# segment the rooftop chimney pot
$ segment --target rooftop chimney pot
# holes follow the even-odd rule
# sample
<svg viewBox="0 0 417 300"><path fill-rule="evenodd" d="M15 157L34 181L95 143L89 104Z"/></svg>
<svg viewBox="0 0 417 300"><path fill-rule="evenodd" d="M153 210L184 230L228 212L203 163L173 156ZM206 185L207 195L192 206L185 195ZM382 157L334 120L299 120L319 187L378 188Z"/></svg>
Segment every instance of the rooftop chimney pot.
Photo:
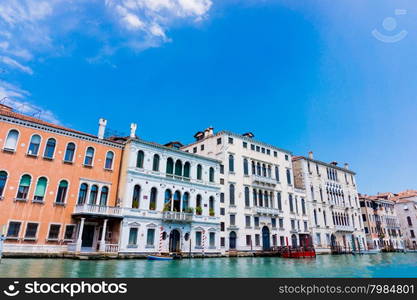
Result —
<svg viewBox="0 0 417 300"><path fill-rule="evenodd" d="M309 159L314 159L314 156L312 151L311 150L308 154Z"/></svg>
<svg viewBox="0 0 417 300"><path fill-rule="evenodd" d="M98 137L99 139L103 139L104 138L105 130L107 124L107 120L103 118L100 118L99 121Z"/></svg>
<svg viewBox="0 0 417 300"><path fill-rule="evenodd" d="M130 128L130 136L131 138L135 138L136 137L136 133L137 125L136 123L131 123Z"/></svg>

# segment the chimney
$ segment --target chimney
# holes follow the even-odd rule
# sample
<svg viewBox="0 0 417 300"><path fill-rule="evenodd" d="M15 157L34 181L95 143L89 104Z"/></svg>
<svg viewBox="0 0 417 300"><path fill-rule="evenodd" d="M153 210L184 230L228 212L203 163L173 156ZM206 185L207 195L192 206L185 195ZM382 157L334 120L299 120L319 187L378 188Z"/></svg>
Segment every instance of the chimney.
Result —
<svg viewBox="0 0 417 300"><path fill-rule="evenodd" d="M98 137L99 139L103 139L104 137L105 130L107 122L107 120L103 118L100 118L99 121Z"/></svg>
<svg viewBox="0 0 417 300"><path fill-rule="evenodd" d="M310 159L314 159L314 156L312 151L311 150L308 154L308 158Z"/></svg>
<svg viewBox="0 0 417 300"><path fill-rule="evenodd" d="M208 137L209 135L209 129L208 128L204 130L204 138Z"/></svg>
<svg viewBox="0 0 417 300"><path fill-rule="evenodd" d="M347 163L344 164L345 169L349 170L349 164Z"/></svg>
<svg viewBox="0 0 417 300"><path fill-rule="evenodd" d="M131 123L130 128L130 136L131 138L135 138L136 137L136 133L137 125L136 123Z"/></svg>
<svg viewBox="0 0 417 300"><path fill-rule="evenodd" d="M213 136L214 135L213 130L214 129L211 125L208 129L208 134L209 136Z"/></svg>
<svg viewBox="0 0 417 300"><path fill-rule="evenodd" d="M331 161L333 162L329 163L335 166L339 165L337 164L339 163L335 161Z"/></svg>

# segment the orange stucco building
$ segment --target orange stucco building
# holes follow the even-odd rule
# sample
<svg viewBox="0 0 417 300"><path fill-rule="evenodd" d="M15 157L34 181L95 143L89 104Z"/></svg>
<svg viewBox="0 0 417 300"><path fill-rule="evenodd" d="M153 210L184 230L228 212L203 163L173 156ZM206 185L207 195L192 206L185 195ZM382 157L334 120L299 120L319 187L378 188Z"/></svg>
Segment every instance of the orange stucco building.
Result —
<svg viewBox="0 0 417 300"><path fill-rule="evenodd" d="M6 238L4 246L4 253L55 253L87 251L92 252L102 251L109 252L117 252L118 237L121 217L117 207L117 198L119 171L123 148L122 144L104 137L106 120L100 118L97 136L70 129L15 112L8 106L0 105L0 225Z"/></svg>

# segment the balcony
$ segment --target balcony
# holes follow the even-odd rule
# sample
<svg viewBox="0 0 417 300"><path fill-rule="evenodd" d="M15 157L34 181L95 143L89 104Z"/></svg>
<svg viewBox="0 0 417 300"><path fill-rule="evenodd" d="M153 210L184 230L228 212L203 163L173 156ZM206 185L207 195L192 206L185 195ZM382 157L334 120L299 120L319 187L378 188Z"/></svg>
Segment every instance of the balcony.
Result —
<svg viewBox="0 0 417 300"><path fill-rule="evenodd" d="M266 177L253 174L252 176L251 174L252 182L255 184L263 184L272 185L274 186L278 183L277 180L269 177Z"/></svg>
<svg viewBox="0 0 417 300"><path fill-rule="evenodd" d="M352 226L339 225L335 225L336 231L343 232L354 232L355 230L356 229Z"/></svg>
<svg viewBox="0 0 417 300"><path fill-rule="evenodd" d="M277 209L273 208L269 208L265 207L256 206L253 208L253 212L257 214L266 215L271 215L275 216L279 215L280 211Z"/></svg>
<svg viewBox="0 0 417 300"><path fill-rule="evenodd" d="M162 219L167 222L182 222L186 223L188 222L192 222L193 218L193 214L192 213L176 212L168 211L164 211L162 215Z"/></svg>
<svg viewBox="0 0 417 300"><path fill-rule="evenodd" d="M76 205L73 215L84 215L97 216L118 217L122 217L122 208L120 207L103 206L99 205L84 204L82 205Z"/></svg>

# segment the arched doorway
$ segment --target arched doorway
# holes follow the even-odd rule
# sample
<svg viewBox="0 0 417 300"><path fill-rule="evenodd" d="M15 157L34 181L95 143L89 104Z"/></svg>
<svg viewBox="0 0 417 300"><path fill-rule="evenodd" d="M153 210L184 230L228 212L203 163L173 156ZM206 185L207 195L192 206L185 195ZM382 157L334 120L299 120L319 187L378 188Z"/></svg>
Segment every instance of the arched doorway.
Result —
<svg viewBox="0 0 417 300"><path fill-rule="evenodd" d="M263 250L266 251L270 249L270 232L268 227L266 226L265 225L262 229L262 234Z"/></svg>
<svg viewBox="0 0 417 300"><path fill-rule="evenodd" d="M229 238L229 249L234 250L236 249L236 234L233 230L231 233L230 231Z"/></svg>
<svg viewBox="0 0 417 300"><path fill-rule="evenodd" d="M292 245L292 247L297 247L298 245L297 241L297 237L294 233L291 237Z"/></svg>
<svg viewBox="0 0 417 300"><path fill-rule="evenodd" d="M169 251L172 252L180 252L180 232L177 230L175 229L171 231L169 239Z"/></svg>
<svg viewBox="0 0 417 300"><path fill-rule="evenodd" d="M331 236L331 247L336 247L337 243L336 245L336 237L333 233Z"/></svg>

